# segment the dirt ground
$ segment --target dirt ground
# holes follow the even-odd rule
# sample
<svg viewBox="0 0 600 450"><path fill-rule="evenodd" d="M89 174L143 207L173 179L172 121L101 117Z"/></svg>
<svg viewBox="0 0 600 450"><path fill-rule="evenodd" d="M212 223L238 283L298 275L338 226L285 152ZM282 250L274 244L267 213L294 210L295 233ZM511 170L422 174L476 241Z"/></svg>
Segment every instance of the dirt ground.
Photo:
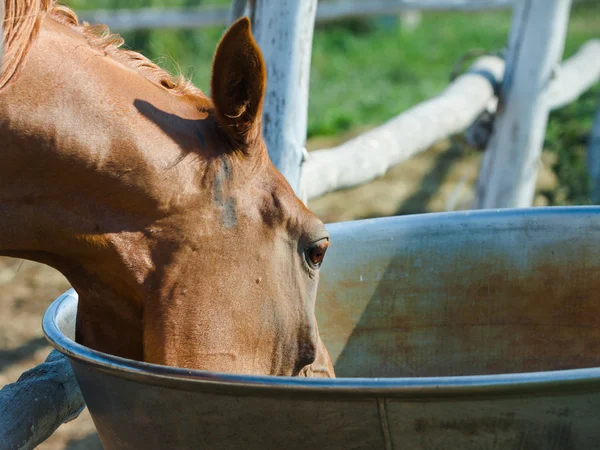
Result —
<svg viewBox="0 0 600 450"><path fill-rule="evenodd" d="M66 279L58 272L46 266L28 261L0 257L0 297L3 305L0 311L0 386L17 380L21 373L44 361L51 349L44 338L41 327L41 318L52 300L70 287ZM102 449L89 414L86 409L78 419L62 426L49 440L38 447L41 450L98 450Z"/></svg>
<svg viewBox="0 0 600 450"><path fill-rule="evenodd" d="M446 142L392 169L386 176L360 187L330 194L309 203L309 207L327 223L362 218L447 210L468 209L473 197L473 186L478 170L480 155L475 153L465 153L459 146ZM49 267L27 261L0 257L0 296L2 304L0 311L0 386L16 381L21 373L42 362L51 350L44 338L41 327L42 315L52 300L69 288L68 282L57 272ZM59 428L49 440L39 446L39 450L96 450L102 448L87 409L79 418ZM556 180L548 166L552 162L544 159L538 185L538 191L550 190L555 186ZM321 147L335 142L318 141L310 143L311 147ZM535 203L545 205L545 198L539 194Z"/></svg>

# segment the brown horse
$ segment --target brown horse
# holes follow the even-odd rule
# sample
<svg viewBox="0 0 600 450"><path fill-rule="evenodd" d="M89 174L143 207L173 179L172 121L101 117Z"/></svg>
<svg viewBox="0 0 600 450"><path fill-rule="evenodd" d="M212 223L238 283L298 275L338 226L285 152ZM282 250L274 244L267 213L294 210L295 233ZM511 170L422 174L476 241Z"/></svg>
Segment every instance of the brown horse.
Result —
<svg viewBox="0 0 600 450"><path fill-rule="evenodd" d="M215 53L211 86L212 100L182 78L173 78L138 53L119 49L120 38L79 23L74 13L50 0L5 0L4 59L0 79L0 254L42 262L62 271L80 295L75 336L79 342L94 349L129 358L189 368L251 374L334 376L331 362L319 334L314 312L319 270L329 239L323 223L307 210L269 160L261 134L261 111L266 79L264 62L245 18L238 21L225 33Z"/></svg>

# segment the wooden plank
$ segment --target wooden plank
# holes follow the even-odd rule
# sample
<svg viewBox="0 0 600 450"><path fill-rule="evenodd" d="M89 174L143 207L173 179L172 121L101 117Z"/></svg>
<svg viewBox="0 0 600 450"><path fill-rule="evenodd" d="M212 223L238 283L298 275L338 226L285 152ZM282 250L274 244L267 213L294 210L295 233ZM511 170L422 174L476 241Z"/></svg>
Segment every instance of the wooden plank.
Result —
<svg viewBox="0 0 600 450"><path fill-rule="evenodd" d="M515 6L507 56L507 66L502 89L502 100L495 122L491 138L482 162L477 188L476 207L481 208L527 207L532 205L539 161L550 107L547 89L554 75L562 55L571 4L571 0L523 0Z"/></svg>
<svg viewBox="0 0 600 450"><path fill-rule="evenodd" d="M394 15L409 11L456 11L471 12L487 10L507 9L513 6L516 0L372 0L368 1L354 0L352 1L320 2L317 14L317 22L323 22L358 17L384 15Z"/></svg>
<svg viewBox="0 0 600 450"><path fill-rule="evenodd" d="M248 0L233 0L231 6L229 23L232 24L236 20L244 16L249 14L249 9Z"/></svg>
<svg viewBox="0 0 600 450"><path fill-rule="evenodd" d="M11 450L15 449L24 450L32 450L40 443L47 439L60 425L77 417L85 406L83 398L67 357L54 350L50 354L44 363L22 374L17 382L4 386L0 391L0 441L2 449Z"/></svg>
<svg viewBox="0 0 600 450"><path fill-rule="evenodd" d="M141 29L182 28L198 28L210 26L223 26L230 23L232 11L237 7L234 3L232 10L225 6L204 6L197 8L143 8L132 10L127 9L109 10L83 10L78 12L81 18L91 23L101 23L105 24L115 31L128 31ZM360 0L353 1L321 2L317 6L316 22L325 22L365 16L394 15L409 11L424 10L445 11L456 10L464 12L510 8L515 0L372 0L368 2Z"/></svg>
<svg viewBox="0 0 600 450"><path fill-rule="evenodd" d="M253 20L253 33L263 53L267 68L267 89L264 102L263 121L263 136L273 163L286 178L297 194L300 182L300 174L305 151L311 52L317 0L256 0L251 6L251 16Z"/></svg>
<svg viewBox="0 0 600 450"><path fill-rule="evenodd" d="M459 77L441 94L404 112L378 127L334 148L311 151L303 167L302 184L308 198L317 197L325 193L362 184L382 175L391 167L430 147L437 142L465 129L479 116L494 96L494 89L501 81L504 70L504 62L500 57L486 56L478 59L468 71Z"/></svg>
<svg viewBox="0 0 600 450"><path fill-rule="evenodd" d="M600 80L600 39L594 39L585 43L574 56L565 61L556 74L549 86L547 95L550 109L552 110L560 108L574 101L594 84Z"/></svg>
<svg viewBox="0 0 600 450"><path fill-rule="evenodd" d="M200 8L175 9L171 8L149 8L109 10L94 10L77 12L81 19L94 24L99 23L107 25L113 31L129 31L143 29L165 29L178 28L185 29L227 25L230 18L230 7L210 6L205 6Z"/></svg>

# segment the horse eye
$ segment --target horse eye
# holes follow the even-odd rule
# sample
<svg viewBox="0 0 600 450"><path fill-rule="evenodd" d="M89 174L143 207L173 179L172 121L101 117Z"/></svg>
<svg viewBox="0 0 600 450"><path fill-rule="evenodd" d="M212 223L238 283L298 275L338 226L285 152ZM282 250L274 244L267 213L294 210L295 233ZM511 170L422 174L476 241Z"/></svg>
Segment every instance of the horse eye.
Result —
<svg viewBox="0 0 600 450"><path fill-rule="evenodd" d="M306 253L308 262L311 267L316 269L320 267L322 263L327 249L329 245L329 240L322 240L308 249Z"/></svg>

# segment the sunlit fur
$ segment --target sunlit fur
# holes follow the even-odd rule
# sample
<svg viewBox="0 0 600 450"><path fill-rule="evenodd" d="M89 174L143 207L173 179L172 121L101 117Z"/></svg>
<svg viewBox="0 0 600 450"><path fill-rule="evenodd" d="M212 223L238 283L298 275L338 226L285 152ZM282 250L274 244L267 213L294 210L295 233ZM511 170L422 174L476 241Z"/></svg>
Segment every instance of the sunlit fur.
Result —
<svg viewBox="0 0 600 450"><path fill-rule="evenodd" d="M261 134L262 105L266 83L266 68L246 17L233 24L219 43L213 64L211 100L183 77L173 77L138 53L120 49L122 40L104 29L79 23L74 13L50 0L6 0L6 19L4 23L5 55L0 82L0 255L30 259L53 266L65 275L79 294L76 341L97 350L154 363L208 370L254 374L315 376L334 376L331 361L319 335L314 311L319 272L307 262L306 255L329 238L321 221L308 211L269 159Z"/></svg>
<svg viewBox="0 0 600 450"><path fill-rule="evenodd" d="M74 11L62 5L57 4L55 0L5 0L4 42L5 46L4 59L0 76L0 89L8 83L12 77L17 74L31 44L39 32L42 19L47 15L81 33L95 46L128 66L137 70L149 80L165 87L180 95L205 97L201 91L182 75L172 76L138 52L120 48L124 41L119 35L110 33L107 27L103 25L90 25L86 22L80 23Z"/></svg>

